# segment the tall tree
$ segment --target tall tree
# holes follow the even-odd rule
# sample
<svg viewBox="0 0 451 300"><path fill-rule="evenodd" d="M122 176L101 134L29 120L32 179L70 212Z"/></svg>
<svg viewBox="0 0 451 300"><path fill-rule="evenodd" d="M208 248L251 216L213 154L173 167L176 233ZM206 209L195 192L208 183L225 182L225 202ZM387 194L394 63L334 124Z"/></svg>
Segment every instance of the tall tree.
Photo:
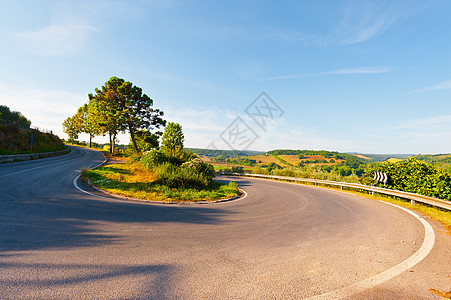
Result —
<svg viewBox="0 0 451 300"><path fill-rule="evenodd" d="M75 119L75 125L79 132L83 132L89 135L89 147L91 147L93 138L101 133L100 128L96 123L94 118L89 115L89 111L88 104L86 103L81 107L80 107L74 117Z"/></svg>
<svg viewBox="0 0 451 300"><path fill-rule="evenodd" d="M117 97L114 92L114 88L110 86L109 81L100 89L95 88L95 94L89 94L88 115L93 127L102 135L109 134L110 154L114 154L115 142L117 134L126 129L121 112L117 104L116 98Z"/></svg>
<svg viewBox="0 0 451 300"><path fill-rule="evenodd" d="M161 145L161 149L166 153L170 155L174 154L177 150L183 150L184 146L184 135L182 131L182 127L179 123L169 122L165 128L162 138Z"/></svg>
<svg viewBox="0 0 451 300"><path fill-rule="evenodd" d="M162 132L159 132L153 133L149 131L141 129L142 130L137 130L135 133L135 140L138 147L140 151L144 152L146 151L150 151L151 149L158 148L159 144L158 138L162 135ZM130 137L130 142L132 145L132 141Z"/></svg>
<svg viewBox="0 0 451 300"><path fill-rule="evenodd" d="M163 112L158 109L153 109L153 100L145 94L142 93L142 89L123 79L116 77L111 77L109 81L105 83L101 90L97 89L95 95L90 94L90 106L93 102L93 114L99 117L98 121L105 133L109 132L111 141L111 136L115 137L118 132L128 130L136 153L138 153L139 149L135 137L135 132L140 129L151 130L161 126L165 126L165 122L162 118Z"/></svg>
<svg viewBox="0 0 451 300"><path fill-rule="evenodd" d="M9 107L2 105L0 105L0 123L8 124L11 125L25 129L29 129L31 124L31 121L29 120L19 112L15 111L10 111Z"/></svg>
<svg viewBox="0 0 451 300"><path fill-rule="evenodd" d="M67 134L70 142L74 142L77 138L78 140L78 134L80 133L77 128L74 116L72 117L68 117L63 123L63 132Z"/></svg>

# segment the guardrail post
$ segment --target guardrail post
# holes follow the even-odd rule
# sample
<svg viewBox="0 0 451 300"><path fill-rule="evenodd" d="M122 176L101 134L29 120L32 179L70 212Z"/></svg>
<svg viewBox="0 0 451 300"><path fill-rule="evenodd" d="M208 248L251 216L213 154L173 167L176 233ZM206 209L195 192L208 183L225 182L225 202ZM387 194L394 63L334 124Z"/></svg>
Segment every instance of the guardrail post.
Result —
<svg viewBox="0 0 451 300"><path fill-rule="evenodd" d="M411 205L414 206L415 204L415 200L411 200Z"/></svg>
<svg viewBox="0 0 451 300"><path fill-rule="evenodd" d="M343 190L343 186L340 186L340 190Z"/></svg>

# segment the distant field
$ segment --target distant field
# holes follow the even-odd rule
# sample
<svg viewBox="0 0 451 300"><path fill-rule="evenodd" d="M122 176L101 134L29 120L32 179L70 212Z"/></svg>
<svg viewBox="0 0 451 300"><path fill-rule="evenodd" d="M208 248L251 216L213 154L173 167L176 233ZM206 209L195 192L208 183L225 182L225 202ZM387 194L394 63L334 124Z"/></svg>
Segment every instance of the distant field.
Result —
<svg viewBox="0 0 451 300"><path fill-rule="evenodd" d="M267 165L271 163L275 163L282 166L284 165L278 160L272 156L268 155L269 156L263 155L259 155L257 156L250 156L249 159L253 159L256 160L257 164L260 165L264 164Z"/></svg>
<svg viewBox="0 0 451 300"><path fill-rule="evenodd" d="M387 161L391 163L395 163L403 160L404 159L394 158L393 157L386 160Z"/></svg>
<svg viewBox="0 0 451 300"><path fill-rule="evenodd" d="M371 158L363 155L357 154L353 155L359 158L370 160L371 160Z"/></svg>

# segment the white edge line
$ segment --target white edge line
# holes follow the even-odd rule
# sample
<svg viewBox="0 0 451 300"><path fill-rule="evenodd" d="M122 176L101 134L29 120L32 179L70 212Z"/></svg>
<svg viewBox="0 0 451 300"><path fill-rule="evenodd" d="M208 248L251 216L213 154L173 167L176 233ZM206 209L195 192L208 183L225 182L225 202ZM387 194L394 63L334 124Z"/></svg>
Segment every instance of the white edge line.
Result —
<svg viewBox="0 0 451 300"><path fill-rule="evenodd" d="M418 220L424 226L425 234L423 243L419 249L411 256L402 262L384 271L364 280L346 287L330 292L306 298L309 300L326 299L341 299L346 298L374 287L395 277L413 267L424 259L431 251L435 243L435 233L431 225L425 220L417 214L407 209L394 204L381 201L379 202L396 207L410 214ZM299 185L298 183L294 183L281 181L275 181L278 182ZM315 186L307 186L309 187L320 188ZM257 180L261 178L253 178ZM268 179L260 179L264 181Z"/></svg>
<svg viewBox="0 0 451 300"><path fill-rule="evenodd" d="M185 204L183 203L168 203L156 201L137 199L125 197L118 195L118 197L107 197L88 192L80 187L77 182L81 175L81 173L74 178L73 183L74 187L78 190L84 193L95 197L112 200L125 201L120 198L125 198L127 201L134 200L142 203L163 205L176 204ZM234 202L245 199L249 195L246 191L242 189L238 189L245 195L242 197L238 195L228 199L222 199L214 201L208 201L189 203L192 204L214 204L225 203L233 201ZM105 160L91 169L95 169L105 164L108 160L102 152Z"/></svg>
<svg viewBox="0 0 451 300"><path fill-rule="evenodd" d="M106 199L110 199L112 198L101 196L102 195L97 195L84 190L78 186L77 182L81 175L82 174L80 174L76 176L73 181L73 184L76 189L86 194L97 197ZM101 163L93 167L92 169L95 169L105 164L108 160L104 154L102 153L104 152L99 151L104 157L104 161Z"/></svg>

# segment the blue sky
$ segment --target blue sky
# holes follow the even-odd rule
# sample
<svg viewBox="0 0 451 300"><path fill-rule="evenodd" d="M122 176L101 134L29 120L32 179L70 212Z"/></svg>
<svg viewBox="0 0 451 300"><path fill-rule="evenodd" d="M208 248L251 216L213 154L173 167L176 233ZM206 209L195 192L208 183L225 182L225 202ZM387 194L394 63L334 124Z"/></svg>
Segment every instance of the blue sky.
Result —
<svg viewBox="0 0 451 300"><path fill-rule="evenodd" d="M168 1L43 1L2 1L0 13L0 103L21 112L32 121L32 125L52 130L65 139L61 123L87 101L87 94L102 86L111 76L118 76L134 83L154 100L155 107L163 110L168 121L179 122L183 127L187 147L206 147L229 148L237 145L224 141L225 134L239 117L256 138L243 146L255 150L267 150L279 148L318 149L372 153L451 153L451 1ZM281 109L261 128L245 111L263 91ZM128 136L120 135L121 143L128 143ZM106 137L95 137L96 142L106 141Z"/></svg>

